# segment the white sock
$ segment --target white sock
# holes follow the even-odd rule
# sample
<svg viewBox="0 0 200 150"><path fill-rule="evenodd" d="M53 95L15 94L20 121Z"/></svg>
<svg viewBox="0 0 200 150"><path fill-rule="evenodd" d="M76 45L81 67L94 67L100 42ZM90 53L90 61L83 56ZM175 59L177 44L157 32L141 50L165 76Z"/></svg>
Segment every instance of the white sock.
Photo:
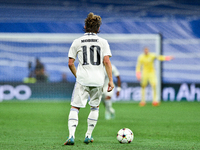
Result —
<svg viewBox="0 0 200 150"><path fill-rule="evenodd" d="M111 118L111 113L109 111L105 110L105 118L106 120L110 120Z"/></svg>
<svg viewBox="0 0 200 150"><path fill-rule="evenodd" d="M89 115L87 120L88 126L88 128L86 134L86 138L88 135L88 138L91 138L92 133L96 125L98 119L99 113L99 108L95 107L97 108L92 107Z"/></svg>
<svg viewBox="0 0 200 150"><path fill-rule="evenodd" d="M70 111L68 119L68 127L69 133L69 137L70 139L72 135L75 139L75 134L76 128L78 124L78 116L79 110L74 108L71 108Z"/></svg>

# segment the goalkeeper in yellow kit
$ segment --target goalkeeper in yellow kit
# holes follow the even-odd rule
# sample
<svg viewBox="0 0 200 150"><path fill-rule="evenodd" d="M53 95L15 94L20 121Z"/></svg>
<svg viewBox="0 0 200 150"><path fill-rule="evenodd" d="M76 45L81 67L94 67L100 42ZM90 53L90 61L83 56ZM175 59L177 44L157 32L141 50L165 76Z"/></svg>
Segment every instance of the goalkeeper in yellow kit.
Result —
<svg viewBox="0 0 200 150"><path fill-rule="evenodd" d="M166 56L160 55L158 56L154 53L149 53L149 50L146 46L144 49L144 53L140 55L139 56L137 61L136 70L136 76L139 81L140 81L141 87L141 102L138 104L141 106L145 106L146 102L145 95L145 89L149 82L152 88L153 98L152 106L158 106L159 104L158 100L156 96L156 72L154 66L154 60L157 59L161 61L169 61L174 58L171 56Z"/></svg>

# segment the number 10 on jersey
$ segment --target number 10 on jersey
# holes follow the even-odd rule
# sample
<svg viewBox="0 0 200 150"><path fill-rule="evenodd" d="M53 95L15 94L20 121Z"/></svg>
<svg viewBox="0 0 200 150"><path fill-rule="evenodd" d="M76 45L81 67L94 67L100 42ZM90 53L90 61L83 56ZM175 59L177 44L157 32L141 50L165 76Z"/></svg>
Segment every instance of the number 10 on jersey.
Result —
<svg viewBox="0 0 200 150"><path fill-rule="evenodd" d="M101 48L99 46L93 45L89 47L85 46L82 46L83 54L83 65L89 65L88 58L87 60L88 56L90 59L89 59L91 64L94 65L100 65L101 61L100 62L101 58ZM88 55L87 48L89 48L89 53Z"/></svg>

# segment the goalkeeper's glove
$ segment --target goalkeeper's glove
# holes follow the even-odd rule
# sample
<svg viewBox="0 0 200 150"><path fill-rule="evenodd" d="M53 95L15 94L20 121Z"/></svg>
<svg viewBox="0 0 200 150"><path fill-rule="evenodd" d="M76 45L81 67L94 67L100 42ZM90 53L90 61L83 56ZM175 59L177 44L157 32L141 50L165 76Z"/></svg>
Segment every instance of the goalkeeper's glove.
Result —
<svg viewBox="0 0 200 150"><path fill-rule="evenodd" d="M136 76L139 81L140 81L141 77L141 72L136 72Z"/></svg>
<svg viewBox="0 0 200 150"><path fill-rule="evenodd" d="M175 57L171 56L166 56L165 59L167 61L169 61L173 59Z"/></svg>

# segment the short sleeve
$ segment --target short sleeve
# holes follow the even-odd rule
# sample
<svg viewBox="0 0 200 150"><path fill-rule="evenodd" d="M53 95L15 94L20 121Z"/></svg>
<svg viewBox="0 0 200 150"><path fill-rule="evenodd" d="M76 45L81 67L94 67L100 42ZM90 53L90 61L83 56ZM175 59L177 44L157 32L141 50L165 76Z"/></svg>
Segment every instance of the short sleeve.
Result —
<svg viewBox="0 0 200 150"><path fill-rule="evenodd" d="M111 57L112 56L109 44L108 43L106 39L103 44L104 44L103 47L104 53L103 51L103 56L110 56Z"/></svg>
<svg viewBox="0 0 200 150"><path fill-rule="evenodd" d="M75 41L74 41L71 46L69 50L68 57L70 57L76 59L77 51Z"/></svg>

